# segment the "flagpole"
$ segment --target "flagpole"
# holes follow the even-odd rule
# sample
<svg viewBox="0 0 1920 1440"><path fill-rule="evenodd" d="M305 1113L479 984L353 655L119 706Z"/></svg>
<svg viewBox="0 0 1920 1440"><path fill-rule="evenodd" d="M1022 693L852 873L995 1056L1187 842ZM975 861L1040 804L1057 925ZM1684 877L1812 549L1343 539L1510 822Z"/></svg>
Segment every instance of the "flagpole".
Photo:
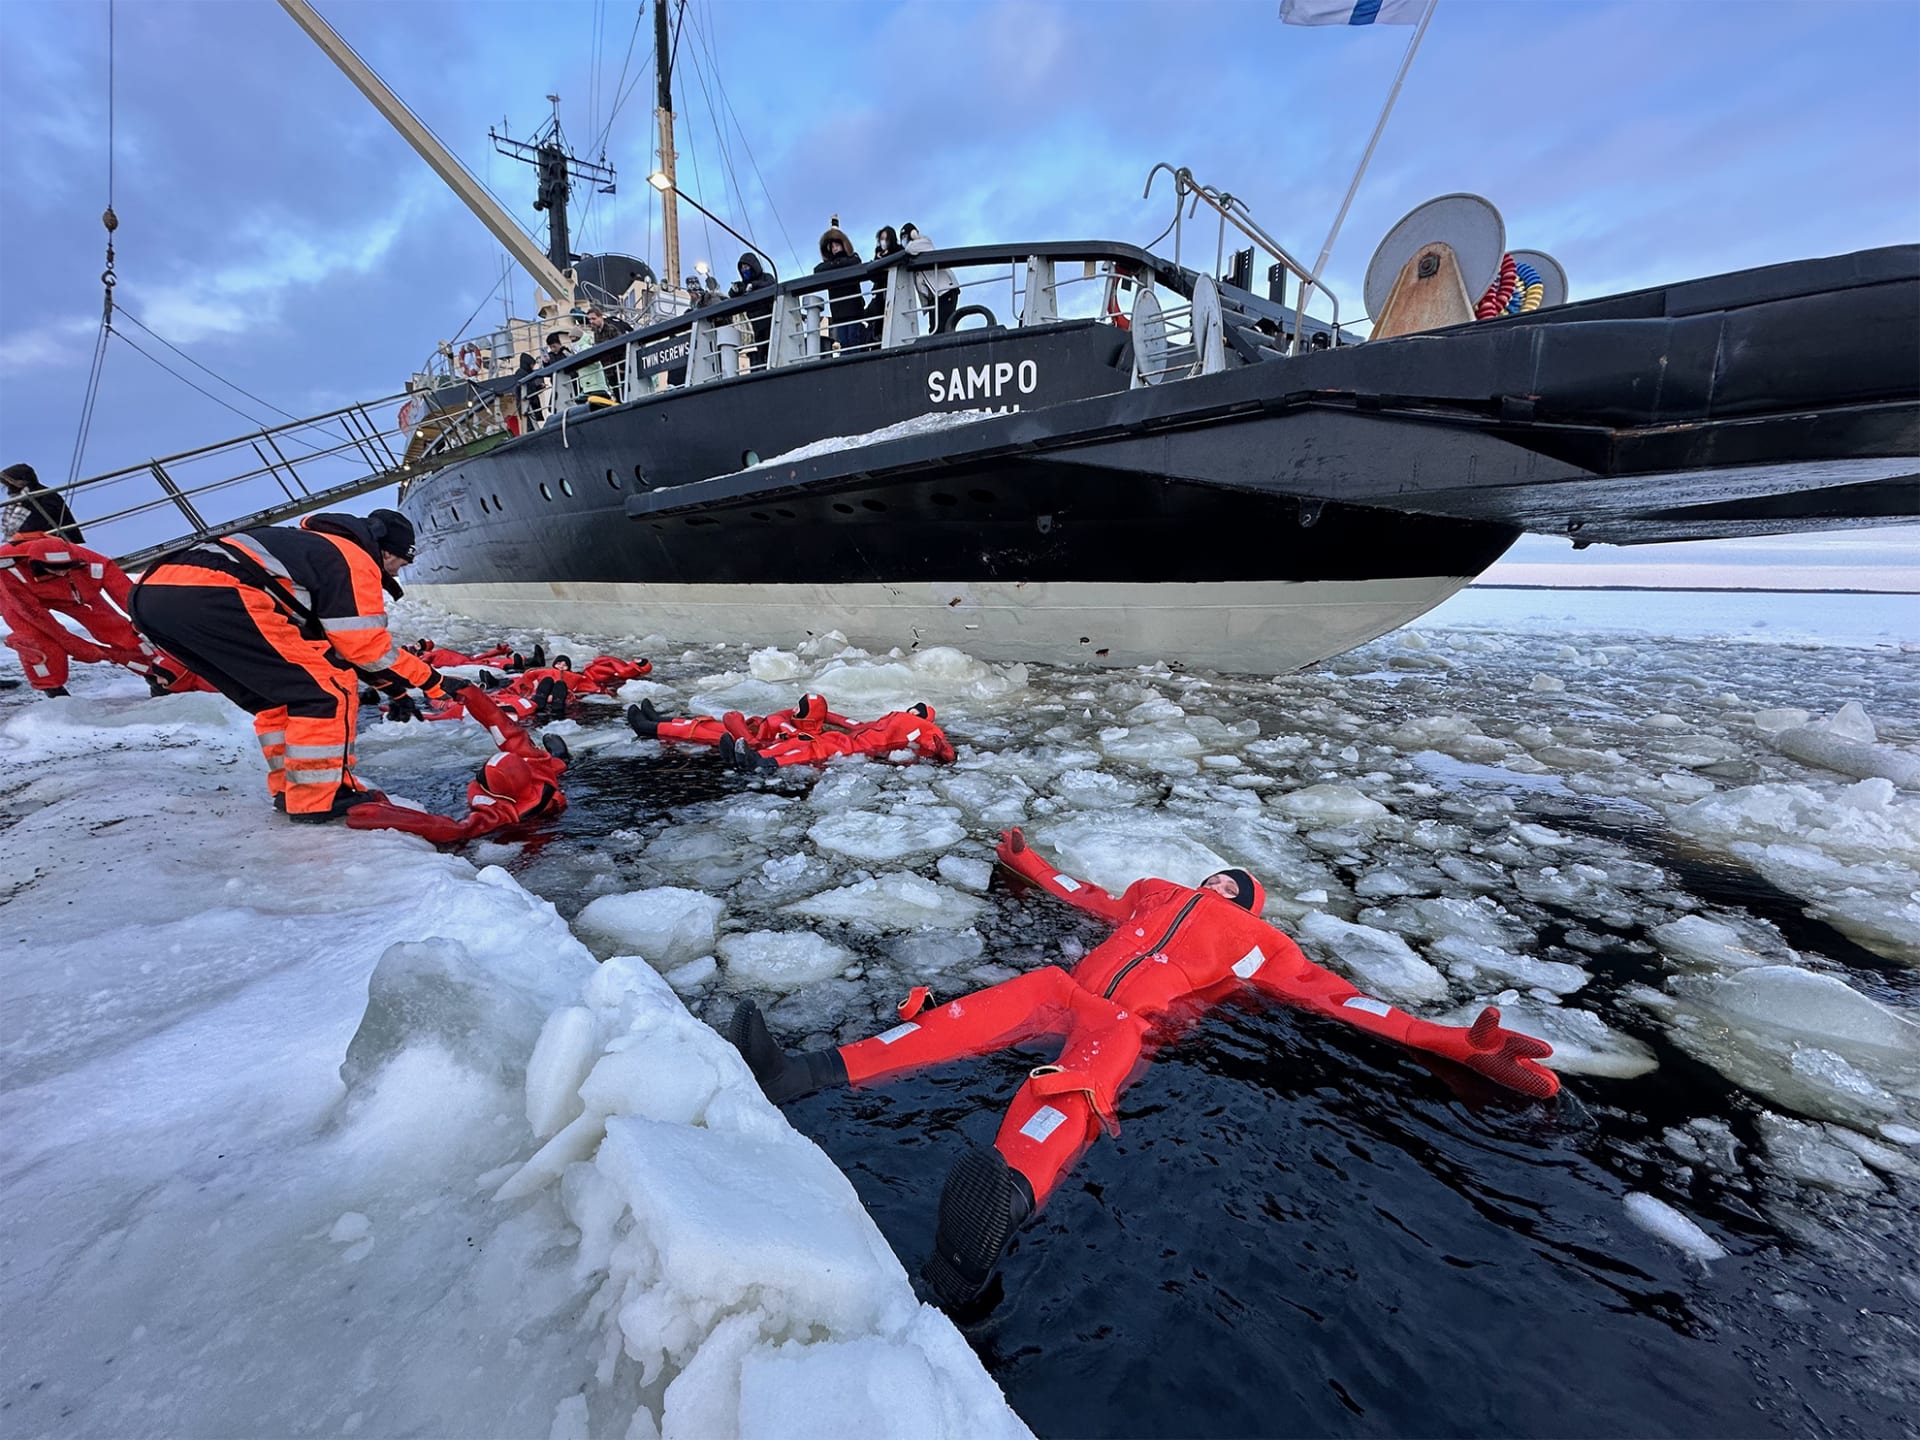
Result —
<svg viewBox="0 0 1920 1440"><path fill-rule="evenodd" d="M1310 277L1302 286L1296 315L1295 350L1303 349L1303 330L1308 295L1320 287L1319 282L1332 250L1397 98L1412 61L1439 1L1429 0L1411 39L1370 139Z"/></svg>

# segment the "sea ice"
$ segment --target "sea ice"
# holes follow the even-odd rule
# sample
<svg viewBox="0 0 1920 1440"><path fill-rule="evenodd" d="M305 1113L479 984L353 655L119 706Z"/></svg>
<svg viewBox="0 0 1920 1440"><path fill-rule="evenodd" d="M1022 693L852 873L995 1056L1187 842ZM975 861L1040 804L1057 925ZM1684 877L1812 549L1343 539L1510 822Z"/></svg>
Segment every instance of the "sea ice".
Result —
<svg viewBox="0 0 1920 1440"><path fill-rule="evenodd" d="M1378 821L1389 816L1388 807L1349 786L1322 783L1270 797L1266 803L1284 814L1315 827L1329 827Z"/></svg>
<svg viewBox="0 0 1920 1440"><path fill-rule="evenodd" d="M729 980L736 985L786 991L841 973L852 961L851 953L818 935L806 931L762 932L722 936L719 942L719 956L726 964Z"/></svg>
<svg viewBox="0 0 1920 1440"><path fill-rule="evenodd" d="M1442 937L1429 947L1429 956L1445 964L1450 975L1465 986L1477 987L1483 975L1520 986L1532 987L1556 994L1571 994L1582 988L1590 978L1586 971L1575 965L1523 956L1458 935Z"/></svg>
<svg viewBox="0 0 1920 1440"><path fill-rule="evenodd" d="M655 966L670 967L712 951L716 927L725 902L702 892L675 887L659 887L600 897L590 902L575 919L575 928L643 955Z"/></svg>
<svg viewBox="0 0 1920 1440"><path fill-rule="evenodd" d="M925 926L962 930L972 925L982 909L982 901L911 873L894 871L783 906L785 913L846 922L876 930L913 929Z"/></svg>
<svg viewBox="0 0 1920 1440"><path fill-rule="evenodd" d="M1657 1197L1642 1192L1628 1192L1623 1198L1623 1205L1630 1219L1641 1228L1703 1262L1724 1258L1726 1251L1693 1220Z"/></svg>
<svg viewBox="0 0 1920 1440"><path fill-rule="evenodd" d="M836 811L809 828L808 836L819 848L866 862L888 861L931 850L943 850L966 837L957 810L942 807L910 806L884 814L850 809Z"/></svg>
<svg viewBox="0 0 1920 1440"><path fill-rule="evenodd" d="M1418 1003L1444 1000L1448 994L1447 982L1440 972L1420 957L1397 935L1315 911L1304 914L1296 923L1296 938L1325 954L1362 989L1400 1003Z"/></svg>

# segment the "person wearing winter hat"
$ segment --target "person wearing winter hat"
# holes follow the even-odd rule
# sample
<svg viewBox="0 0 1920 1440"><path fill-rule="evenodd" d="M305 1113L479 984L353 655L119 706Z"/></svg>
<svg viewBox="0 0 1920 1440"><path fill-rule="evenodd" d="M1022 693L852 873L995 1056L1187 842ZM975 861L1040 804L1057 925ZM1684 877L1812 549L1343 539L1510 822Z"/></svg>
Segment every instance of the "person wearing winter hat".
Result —
<svg viewBox="0 0 1920 1440"><path fill-rule="evenodd" d="M64 497L57 491L44 486L31 464L19 462L0 469L0 484L5 486L4 502L0 504L0 539L11 540L16 537L43 533L77 543L85 538Z"/></svg>
<svg viewBox="0 0 1920 1440"><path fill-rule="evenodd" d="M964 1305L984 1290L1014 1230L1045 1203L1078 1158L1103 1132L1117 1132L1116 1103L1171 1022L1191 1019L1243 985L1395 1042L1444 1057L1531 1097L1548 1098L1558 1092L1558 1079L1536 1062L1553 1052L1545 1042L1502 1028L1498 1011L1489 1006L1471 1026L1442 1025L1414 1018L1308 961L1291 939L1258 918L1265 898L1261 884L1245 869L1223 869L1192 887L1160 879L1139 879L1119 896L1051 868L1014 828L1002 833L996 855L1006 871L1116 928L1069 971L1049 965L940 1005L920 986L899 1008L902 1023L874 1037L831 1049L789 1054L774 1041L756 1005L741 1001L728 1032L767 1095L779 1104L832 1085L870 1086L935 1064L986 1054L1051 1035L1065 1036L1055 1063L1034 1068L1009 1107L992 1150L969 1149L955 1161L940 1198L934 1248L921 1273L936 1296L950 1306Z"/></svg>
<svg viewBox="0 0 1920 1440"><path fill-rule="evenodd" d="M833 343L844 353L864 343L866 336L864 292L860 281L855 277L830 285L828 294ZM815 274L862 266L864 262L847 235L839 227L839 219L835 214L828 229L821 234L819 246L822 262L815 267Z"/></svg>
<svg viewBox="0 0 1920 1440"><path fill-rule="evenodd" d="M379 797L354 775L354 745L361 678L393 697L414 686L436 702L467 683L440 673L389 635L385 596L401 597L398 572L414 558L416 538L412 522L395 509L376 509L364 517L335 513L309 516L297 527L261 527L191 545L156 562L132 591L130 613L140 631L253 716L273 803L296 821L315 823L341 818L352 805Z"/></svg>

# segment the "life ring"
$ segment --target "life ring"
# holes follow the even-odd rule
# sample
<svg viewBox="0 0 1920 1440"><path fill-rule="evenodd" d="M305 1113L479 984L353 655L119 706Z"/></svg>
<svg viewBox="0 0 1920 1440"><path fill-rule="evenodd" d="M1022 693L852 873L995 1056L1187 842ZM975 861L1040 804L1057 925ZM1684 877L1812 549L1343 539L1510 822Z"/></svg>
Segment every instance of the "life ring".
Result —
<svg viewBox="0 0 1920 1440"><path fill-rule="evenodd" d="M971 316L982 316L988 328L997 325L997 318L989 307L981 305L970 305L957 308L941 328L941 333L951 333L958 330L961 320Z"/></svg>
<svg viewBox="0 0 1920 1440"><path fill-rule="evenodd" d="M1121 303L1119 291L1123 282L1131 287L1133 282L1132 278L1115 274L1109 278L1106 290L1105 308L1109 322L1119 329L1126 330L1130 328L1131 321L1129 312Z"/></svg>
<svg viewBox="0 0 1920 1440"><path fill-rule="evenodd" d="M475 342L468 342L462 345L456 356L456 363L461 374L468 379L478 379L482 373L482 350Z"/></svg>

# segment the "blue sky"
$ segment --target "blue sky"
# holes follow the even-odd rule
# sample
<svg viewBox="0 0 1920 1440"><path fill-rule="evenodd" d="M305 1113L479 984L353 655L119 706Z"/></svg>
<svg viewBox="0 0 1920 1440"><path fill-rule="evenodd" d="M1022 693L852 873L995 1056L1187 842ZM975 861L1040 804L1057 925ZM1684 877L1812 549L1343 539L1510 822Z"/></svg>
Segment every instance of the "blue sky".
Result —
<svg viewBox="0 0 1920 1440"><path fill-rule="evenodd" d="M1147 169L1164 159L1234 192L1294 251L1316 254L1411 32L1283 27L1275 3L742 3L690 0L677 73L682 186L770 251L785 270L810 257L832 213L867 251L877 225L913 220L942 244L1094 236L1146 241L1169 219L1166 190L1141 200ZM1581 295L1920 238L1920 3L1881 3L1540 3L1443 0L1329 267L1330 284L1358 310L1360 278L1377 239L1414 204L1454 189L1485 193L1505 214L1510 244L1552 251ZM274 4L123 0L118 7L114 179L121 303L208 368L294 414L386 394L472 314L499 315L500 249ZM557 92L576 149L605 149L622 182L576 220L575 247L658 255L651 164L651 25L633 2L319 3L323 13L530 228L531 170L491 154L487 126L529 134ZM97 320L107 178L107 5L8 0L0 25L0 449L65 476ZM1920 572L1920 529L1631 553L1525 540L1514 558L1582 584L1651 578L1739 584L1797 567L1841 585ZM236 434L248 424L117 345L110 353L86 473ZM684 254L728 270L737 245L694 221L683 230ZM614 114L615 86L631 36L630 97ZM532 286L517 273L511 281L523 312Z"/></svg>

